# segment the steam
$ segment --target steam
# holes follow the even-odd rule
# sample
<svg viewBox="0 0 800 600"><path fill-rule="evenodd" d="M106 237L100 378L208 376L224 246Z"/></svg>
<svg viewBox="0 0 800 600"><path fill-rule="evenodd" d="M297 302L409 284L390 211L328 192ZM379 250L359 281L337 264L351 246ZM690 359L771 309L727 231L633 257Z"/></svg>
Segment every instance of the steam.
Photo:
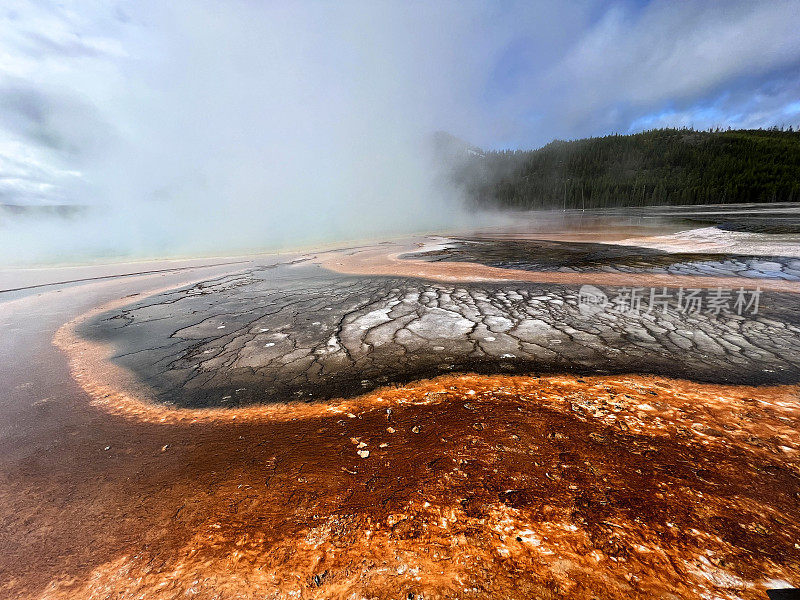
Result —
<svg viewBox="0 0 800 600"><path fill-rule="evenodd" d="M47 148L49 165L56 156L73 175L61 176L56 186L66 201L91 206L68 221L19 219L7 224L13 236L4 236L0 256L21 261L60 257L189 255L242 252L455 226L466 222L459 198L444 185L432 152L431 136L462 89L466 73L456 70L460 41L442 33L440 9L410 10L399 4L209 3L188 1L129 5L126 11L81 26L88 30L116 30L116 37L92 40L70 64L77 81L28 88L18 82L19 102L37 103L46 115L30 124L16 122L17 129L59 141ZM463 32L462 16L450 6L446 20ZM63 47L57 51L63 65ZM94 72L79 72L82 65Z"/></svg>

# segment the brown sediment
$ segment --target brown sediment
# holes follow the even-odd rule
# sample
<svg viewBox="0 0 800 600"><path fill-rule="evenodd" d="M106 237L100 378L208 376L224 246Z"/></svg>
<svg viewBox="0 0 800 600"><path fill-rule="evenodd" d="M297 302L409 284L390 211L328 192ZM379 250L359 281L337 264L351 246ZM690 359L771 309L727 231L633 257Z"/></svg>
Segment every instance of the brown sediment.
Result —
<svg viewBox="0 0 800 600"><path fill-rule="evenodd" d="M321 261L321 265L333 271L346 274L403 276L449 282L470 281L518 281L572 285L592 284L614 286L639 287L757 289L779 292L800 293L800 283L775 279L751 279L740 277L673 275L654 273L557 272L533 271L495 267L471 262L429 262L409 257L399 258L412 248L406 248L398 252L390 253L385 248L358 251L345 255L339 255Z"/></svg>
<svg viewBox="0 0 800 600"><path fill-rule="evenodd" d="M55 341L69 356L72 372L117 433L103 466L79 460L66 468L62 493L84 507L100 530L123 519L131 530L123 541L85 549L78 529L53 524L70 516L59 505L34 507L19 515L23 535L39 535L79 556L67 562L84 568L54 576L38 598L421 598L761 598L770 579L800 585L800 386L751 387L716 385L648 376L503 376L451 375L383 389L350 400L231 409L191 410L154 405L146 388L108 361L109 349L75 337L76 321L59 330ZM0 590L9 597L27 597L26 578L36 578L21 567ZM100 469L103 482L118 482L120 489L99 488L93 503L91 471ZM10 494L31 477L21 476L1 494ZM44 518L43 532L31 529Z"/></svg>

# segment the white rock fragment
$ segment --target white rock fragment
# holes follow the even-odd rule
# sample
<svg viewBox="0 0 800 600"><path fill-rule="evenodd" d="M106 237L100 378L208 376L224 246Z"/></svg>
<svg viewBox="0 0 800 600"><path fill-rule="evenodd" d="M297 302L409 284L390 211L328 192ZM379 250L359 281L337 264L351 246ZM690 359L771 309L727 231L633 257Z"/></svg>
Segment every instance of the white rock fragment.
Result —
<svg viewBox="0 0 800 600"><path fill-rule="evenodd" d="M362 459L365 459L369 457L370 453L370 451L368 450L358 450L357 453Z"/></svg>

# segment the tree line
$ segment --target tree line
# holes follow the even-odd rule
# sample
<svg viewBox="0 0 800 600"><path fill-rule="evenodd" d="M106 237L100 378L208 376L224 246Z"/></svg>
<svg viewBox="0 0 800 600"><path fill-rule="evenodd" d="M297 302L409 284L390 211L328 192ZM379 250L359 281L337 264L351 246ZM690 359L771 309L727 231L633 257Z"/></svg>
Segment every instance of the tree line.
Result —
<svg viewBox="0 0 800 600"><path fill-rule="evenodd" d="M614 135L570 141L556 140L539 149L530 151L492 151L470 152L453 171L454 181L476 205L521 209L550 208L599 208L617 206L683 205L752 202L759 203L800 201L800 132L789 129L772 128L765 130L728 130L658 129L630 135Z"/></svg>

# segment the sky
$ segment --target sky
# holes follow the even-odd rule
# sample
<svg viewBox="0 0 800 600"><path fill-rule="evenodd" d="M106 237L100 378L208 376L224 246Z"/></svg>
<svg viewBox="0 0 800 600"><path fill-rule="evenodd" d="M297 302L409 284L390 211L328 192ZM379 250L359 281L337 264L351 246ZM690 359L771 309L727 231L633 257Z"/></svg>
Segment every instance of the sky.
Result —
<svg viewBox="0 0 800 600"><path fill-rule="evenodd" d="M431 168L425 139L442 129L483 148L536 148L550 141L671 126L740 128L800 125L800 5L796 2L685 1L453 2L190 0L4 0L0 8L0 204L72 204L93 206L92 214L69 225L47 222L0 225L0 259L33 260L60 255L139 256L224 252L461 225L471 218Z"/></svg>

